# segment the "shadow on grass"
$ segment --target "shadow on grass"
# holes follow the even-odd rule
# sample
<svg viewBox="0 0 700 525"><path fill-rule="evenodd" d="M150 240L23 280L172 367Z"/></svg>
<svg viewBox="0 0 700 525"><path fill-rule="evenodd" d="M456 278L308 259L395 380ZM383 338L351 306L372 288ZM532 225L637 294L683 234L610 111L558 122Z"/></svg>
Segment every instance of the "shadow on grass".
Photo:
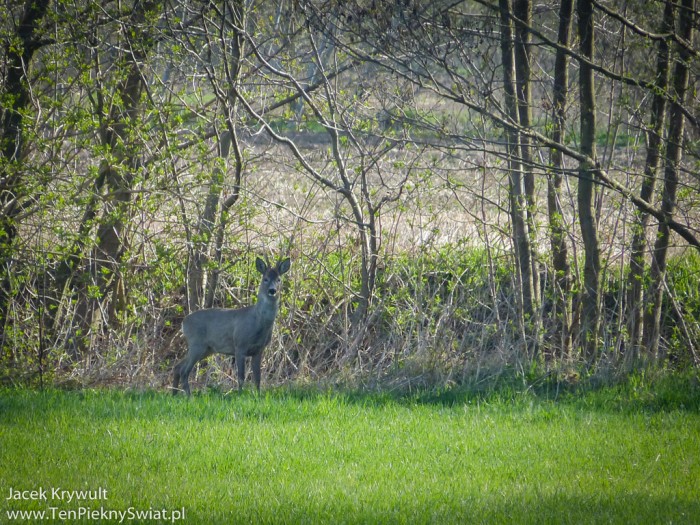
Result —
<svg viewBox="0 0 700 525"><path fill-rule="evenodd" d="M650 413L680 410L700 414L700 371L691 371L683 374L669 374L649 381L633 376L618 384L610 386L580 383L572 384L553 381L541 381L535 385L526 386L520 381L503 382L486 389L475 390L461 387L407 391L391 390L332 389L309 386L298 388L283 387L272 391L275 396L295 397L301 400L336 394L349 403L374 406L392 403L404 405L430 405L446 407L480 404L514 406L536 402L566 404L598 411L627 413L642 412Z"/></svg>
<svg viewBox="0 0 700 525"><path fill-rule="evenodd" d="M576 496L560 495L521 498L516 495L500 495L495 492L464 497L459 501L452 501L453 495L446 494L420 495L414 502L404 498L398 506L386 507L376 501L358 502L351 495L318 501L310 499L301 507L298 500L287 502L276 498L275 504L264 508L256 509L255 515L248 515L235 508L228 511L219 511L214 515L208 514L206 510L190 509L187 515L188 523L342 523L346 524L365 523L430 523L453 524L461 523L558 524L674 523L683 524L697 523L697 518L700 514L700 502L670 498L651 497L647 494L623 495L604 499L594 494Z"/></svg>
<svg viewBox="0 0 700 525"><path fill-rule="evenodd" d="M173 396L167 391L139 391L108 389L65 391L53 389L38 391L23 389L0 389L0 422L10 423L29 414L38 417L56 411L79 412L88 417L116 419L137 417L142 419L181 417L221 421L229 418L282 419L302 418L318 412L316 407L319 403L336 406L350 405L370 408L393 405L408 407L424 405L445 408L472 406L490 406L516 410L525 406L540 405L547 406L564 405L585 411L620 413L649 413L678 411L700 414L700 380L696 372L662 377L653 381L643 381L632 378L623 383L613 386L601 387L542 384L536 387L518 389L512 384L506 384L487 390L478 391L462 388L420 390L411 392L334 388L320 385L286 386L265 390L259 395L251 390L225 392L215 389L195 391L190 399L183 395ZM295 401L297 413L288 413L288 401Z"/></svg>

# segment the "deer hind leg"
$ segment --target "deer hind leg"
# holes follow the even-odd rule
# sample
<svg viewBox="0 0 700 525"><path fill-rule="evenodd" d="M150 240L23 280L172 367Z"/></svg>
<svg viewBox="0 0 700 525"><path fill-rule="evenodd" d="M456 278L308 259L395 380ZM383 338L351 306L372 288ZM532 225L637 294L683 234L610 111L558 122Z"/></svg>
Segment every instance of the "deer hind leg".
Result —
<svg viewBox="0 0 700 525"><path fill-rule="evenodd" d="M175 367L173 384L175 389L177 388L177 383L180 383L184 392L189 396L190 395L189 376L196 363L210 355L206 348L194 347L190 347L187 356L180 362Z"/></svg>
<svg viewBox="0 0 700 525"><path fill-rule="evenodd" d="M198 359L193 359L188 356L182 366L180 370L180 377L182 385L182 388L187 395L187 397L191 395L189 383L188 379L191 372Z"/></svg>
<svg viewBox="0 0 700 525"><path fill-rule="evenodd" d="M176 364L173 370L172 394L175 395L177 394L180 381L181 367L184 361L182 360Z"/></svg>

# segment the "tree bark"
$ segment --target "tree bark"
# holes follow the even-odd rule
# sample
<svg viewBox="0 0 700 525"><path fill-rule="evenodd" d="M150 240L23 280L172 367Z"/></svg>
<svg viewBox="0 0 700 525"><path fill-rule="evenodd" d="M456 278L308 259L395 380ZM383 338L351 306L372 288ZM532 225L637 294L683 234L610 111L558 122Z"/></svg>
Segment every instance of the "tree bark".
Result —
<svg viewBox="0 0 700 525"><path fill-rule="evenodd" d="M224 51L225 81L229 88L225 90L221 89L212 71L210 79L213 89L225 113L226 130L219 134L218 156L221 162L213 168L209 183L209 190L192 246L188 267L187 286L188 311L194 311L200 308L210 308L214 305L215 296L223 254L223 246L229 210L238 200L243 167L243 158L237 132L237 116L238 98L235 93L239 86L245 42L243 34L246 23L245 7L243 1L236 0L224 3L224 9L219 13L221 27L229 26L235 33L228 42L223 41L225 33L221 32L221 46ZM234 153L234 192L222 202L222 197L226 173L224 169L232 149ZM209 262L213 257L214 261L210 268Z"/></svg>
<svg viewBox="0 0 700 525"><path fill-rule="evenodd" d="M516 90L519 122L523 128L530 129L532 120L531 71L530 59L530 32L532 13L532 4L530 0L513 0L513 14L516 19L514 49ZM526 205L524 212L528 231L531 269L527 277L530 281L527 285L530 289L533 314L532 321L537 321L540 317L534 314L539 308L539 276L536 245L536 231L534 215L537 205L535 197L536 191L533 164L533 147L530 139L526 136L519 135L523 179L524 197ZM539 331L535 327L534 334Z"/></svg>
<svg viewBox="0 0 700 525"><path fill-rule="evenodd" d="M579 163L579 174L577 200L580 225L585 254L581 326L581 342L584 356L589 359L594 359L597 350L600 326L600 251L594 205L596 144L595 143L596 119L595 93L593 69L589 63L593 61L594 38L593 6L591 0L578 0L577 6L580 53L585 60L579 61L580 113L580 133L581 153L588 159Z"/></svg>
<svg viewBox="0 0 700 525"><path fill-rule="evenodd" d="M517 283L516 289L519 314L519 323L524 337L527 321L532 319L534 312L533 302L532 275L530 240L526 216L527 206L523 176L520 134L514 126L506 129L508 140L507 146L509 173L509 194L513 241L515 248ZM509 0L499 0L500 14L500 38L503 73L505 110L510 120L520 127L520 122L515 81L514 48L513 29L511 19L512 8Z"/></svg>
<svg viewBox="0 0 700 525"><path fill-rule="evenodd" d="M645 308L643 341L649 356L656 359L659 355L660 325L663 302L664 281L666 276L667 258L670 241L670 231L669 222L673 217L677 201L678 176L682 157L682 147L685 119L682 108L685 103L689 80L689 61L692 57L691 52L686 46L679 46L679 58L676 62L672 79L672 85L675 96L670 106L668 129L668 141L666 149L664 173L664 184L661 208L663 216L659 223L651 264L651 281ZM695 0L683 0L678 13L678 35L682 41L692 42L693 32L693 17L688 14L694 12Z"/></svg>
<svg viewBox="0 0 700 525"><path fill-rule="evenodd" d="M563 210L561 202L561 188L563 180L564 161L562 153L556 149L550 149L550 169L547 175L547 195L550 245L552 253L552 263L555 275L554 279L553 310L554 325L553 334L558 335L561 357L568 356L571 350L571 273L569 261ZM556 51L554 70L553 102L552 115L553 125L552 138L557 144L563 140L568 89L568 56L561 48ZM573 0L561 0L559 15L558 42L562 48L569 46L573 14Z"/></svg>
<svg viewBox="0 0 700 525"><path fill-rule="evenodd" d="M3 104L0 108L0 295L0 328L4 327L5 315L11 295L11 286L9 266L13 253L13 247L17 234L16 217L21 210L26 191L24 187L23 172L18 166L25 152L23 125L23 111L30 105L30 85L27 75L35 53L45 42L39 37L40 25L48 12L49 0L26 0L21 18L15 28L16 41L7 40L3 50L5 62L0 69L2 73L0 84L2 86ZM5 107L5 101L11 102Z"/></svg>
<svg viewBox="0 0 700 525"><path fill-rule="evenodd" d="M83 276L79 281L79 299L76 307L77 329L72 348L75 357L79 357L86 350L88 338L95 323L99 304L107 301L108 322L116 321L117 313L125 306L124 279L121 270L122 257L127 244L124 229L130 218L130 211L133 183L140 168L139 152L130 136L140 117L141 109L141 98L145 85L142 67L154 42L146 25L147 15L157 7L158 1L147 2L135 1L133 9L122 28L126 50L119 65L126 76L118 83L111 107L100 129L101 144L110 152L110 157L101 161L97 179L107 192L103 199L104 204L98 224L93 249L88 261L83 266ZM87 208L86 216L97 215L97 210ZM91 199L89 206L98 205L97 201Z"/></svg>
<svg viewBox="0 0 700 525"><path fill-rule="evenodd" d="M628 338L628 351L626 357L629 362L635 361L640 355L642 341L643 311L643 299L642 295L645 266L645 257L647 238L647 230L650 217L648 213L637 210L631 246L630 267L627 283L626 311ZM647 132L647 150L640 198L646 202L652 203L661 156L662 137L666 111L666 98L662 94L668 89L669 75L670 45L666 39L661 39L658 45L656 79L658 91L654 93L651 109L650 123ZM673 2L666 0L663 18L660 30L663 35L673 31Z"/></svg>

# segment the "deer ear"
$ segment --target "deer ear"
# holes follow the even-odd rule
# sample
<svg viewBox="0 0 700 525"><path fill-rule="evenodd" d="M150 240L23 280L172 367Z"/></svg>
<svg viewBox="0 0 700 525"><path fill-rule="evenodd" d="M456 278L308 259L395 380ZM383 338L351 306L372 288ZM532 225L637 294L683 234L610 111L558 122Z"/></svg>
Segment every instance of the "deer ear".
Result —
<svg viewBox="0 0 700 525"><path fill-rule="evenodd" d="M278 263L277 266L277 270L280 275L286 274L285 273L290 269L291 263L290 258L286 258Z"/></svg>
<svg viewBox="0 0 700 525"><path fill-rule="evenodd" d="M256 257L256 269L260 272L258 273L264 274L267 270L267 264L260 257Z"/></svg>

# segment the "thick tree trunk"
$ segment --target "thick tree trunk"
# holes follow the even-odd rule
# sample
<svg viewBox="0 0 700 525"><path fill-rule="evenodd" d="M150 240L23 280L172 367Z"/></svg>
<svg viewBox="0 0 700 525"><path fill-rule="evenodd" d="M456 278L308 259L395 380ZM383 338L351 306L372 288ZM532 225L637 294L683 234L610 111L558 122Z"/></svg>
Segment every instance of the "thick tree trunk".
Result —
<svg viewBox="0 0 700 525"><path fill-rule="evenodd" d="M579 214L579 219L585 253L581 327L581 340L584 356L589 359L594 359L598 346L600 323L600 251L594 205L595 173L596 166L592 165L592 161L584 161L579 163L579 175L577 201ZM581 152L589 159L596 159L596 146L595 142L596 118L595 94L593 68L585 60L579 62L580 110L580 134ZM591 0L578 0L577 5L579 39L581 56L589 61L594 61L594 39L593 5Z"/></svg>
<svg viewBox="0 0 700 525"><path fill-rule="evenodd" d="M663 300L663 291L666 272L668 248L670 241L670 230L668 221L672 219L677 201L678 176L682 155L682 146L685 118L682 109L685 103L689 79L689 61L692 53L686 46L679 46L679 59L676 63L673 74L672 84L675 97L670 105L668 135L668 142L666 150L664 174L664 185L661 208L663 217L659 224L651 265L651 279L644 319L644 345L652 359L659 356L660 324ZM678 11L678 35L682 41L692 42L693 30L693 17L688 15L695 9L694 0L683 0L681 7Z"/></svg>
<svg viewBox="0 0 700 525"><path fill-rule="evenodd" d="M650 215L640 210L636 214L630 257L630 267L627 286L626 308L628 339L627 359L631 364L639 358L642 343L643 297L642 297L648 224ZM653 97L649 127L647 131L647 151L640 198L651 205L653 197L661 156L661 144L666 111L666 97L662 95L668 90L670 50L668 40L659 40L656 79L658 90ZM661 34L670 33L673 29L673 2L666 0L663 19L660 29Z"/></svg>
<svg viewBox="0 0 700 525"><path fill-rule="evenodd" d="M141 109L141 97L145 86L142 66L153 44L145 24L148 15L159 3L136 1L128 21L123 28L124 41L127 45L122 65L125 76L117 86L110 110L100 130L101 143L111 153L110 158L101 161L98 178L99 184L107 190L109 196L105 200L97 228L94 247L88 261L81 265L84 274L78 281L78 303L76 307L77 326L71 350L77 358L86 350L91 330L97 323L96 314L101 311L99 304L107 304L108 318L102 321L113 322L126 303L124 277L121 271L121 261L127 242L125 238L125 225L129 222L133 183L140 168L139 152L134 146L130 136L140 117ZM85 216L97 216L96 200L92 200L85 211Z"/></svg>
<svg viewBox="0 0 700 525"><path fill-rule="evenodd" d="M30 104L30 85L27 76L34 54L44 43L39 36L40 26L48 10L49 0L27 0L21 18L14 27L14 38L8 38L3 51L5 62L0 70L3 100L0 110L0 299L0 330L4 327L5 315L11 295L11 286L9 265L13 257L13 246L17 235L16 216L21 211L25 193L22 169L17 169L25 150L23 127L23 112Z"/></svg>

